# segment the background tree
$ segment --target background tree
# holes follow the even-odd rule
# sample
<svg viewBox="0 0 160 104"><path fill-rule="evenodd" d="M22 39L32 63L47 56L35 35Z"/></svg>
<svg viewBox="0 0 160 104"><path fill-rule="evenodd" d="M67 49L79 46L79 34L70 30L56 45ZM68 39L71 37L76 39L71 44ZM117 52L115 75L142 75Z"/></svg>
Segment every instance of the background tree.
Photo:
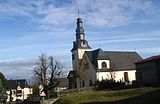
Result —
<svg viewBox="0 0 160 104"><path fill-rule="evenodd" d="M62 70L63 68L62 64L55 59L51 56L49 56L49 57L43 54L40 57L39 55L39 59L38 64L37 62L34 68L34 77L37 81L39 83L42 85L43 85L45 93L48 94L48 98L49 96L49 91L50 91L56 87L59 83L59 78L60 78L62 74Z"/></svg>
<svg viewBox="0 0 160 104"><path fill-rule="evenodd" d="M7 99L6 89L10 88L8 86L8 85L7 81L4 76L3 73L0 72L0 103L4 103Z"/></svg>
<svg viewBox="0 0 160 104"><path fill-rule="evenodd" d="M2 82L2 86L7 90L9 89L9 84L7 80L3 74L3 73L0 72L0 78Z"/></svg>

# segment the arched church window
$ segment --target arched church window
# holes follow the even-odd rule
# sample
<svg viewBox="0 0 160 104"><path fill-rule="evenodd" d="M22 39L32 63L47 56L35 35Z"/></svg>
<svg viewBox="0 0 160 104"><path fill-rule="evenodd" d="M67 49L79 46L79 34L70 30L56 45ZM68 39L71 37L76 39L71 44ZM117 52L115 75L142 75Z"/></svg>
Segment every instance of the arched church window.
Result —
<svg viewBox="0 0 160 104"><path fill-rule="evenodd" d="M106 62L102 62L102 68L107 68L107 66Z"/></svg>
<svg viewBox="0 0 160 104"><path fill-rule="evenodd" d="M75 60L75 56L76 55L72 54L72 60Z"/></svg>
<svg viewBox="0 0 160 104"><path fill-rule="evenodd" d="M83 45L85 45L85 41L82 41Z"/></svg>
<svg viewBox="0 0 160 104"><path fill-rule="evenodd" d="M128 83L129 83L129 79L128 72L124 72L124 81Z"/></svg>
<svg viewBox="0 0 160 104"><path fill-rule="evenodd" d="M93 86L93 81L91 80L89 80L89 86Z"/></svg>
<svg viewBox="0 0 160 104"><path fill-rule="evenodd" d="M78 24L81 26L79 27L83 27L83 24L82 23Z"/></svg>
<svg viewBox="0 0 160 104"><path fill-rule="evenodd" d="M85 32L84 31L81 27L80 32L81 33Z"/></svg>
<svg viewBox="0 0 160 104"><path fill-rule="evenodd" d="M85 81L83 79L82 83L82 87L85 87Z"/></svg>
<svg viewBox="0 0 160 104"><path fill-rule="evenodd" d="M88 69L89 67L89 63L85 63L84 65L84 69Z"/></svg>
<svg viewBox="0 0 160 104"><path fill-rule="evenodd" d="M81 44L84 48L86 46L86 42L84 41L82 41Z"/></svg>

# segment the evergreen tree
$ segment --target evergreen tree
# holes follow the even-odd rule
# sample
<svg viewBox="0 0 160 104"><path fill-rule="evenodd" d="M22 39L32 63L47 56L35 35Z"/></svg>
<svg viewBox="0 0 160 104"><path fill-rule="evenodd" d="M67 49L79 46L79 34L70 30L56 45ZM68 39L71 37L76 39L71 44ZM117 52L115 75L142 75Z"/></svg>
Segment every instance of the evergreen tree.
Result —
<svg viewBox="0 0 160 104"><path fill-rule="evenodd" d="M2 88L3 86L7 91L9 89L9 85L7 80L3 74L3 73L0 72L0 79L2 84Z"/></svg>
<svg viewBox="0 0 160 104"><path fill-rule="evenodd" d="M4 76L3 73L0 72L0 103L2 103L6 102L7 98L6 90L7 86L7 81Z"/></svg>

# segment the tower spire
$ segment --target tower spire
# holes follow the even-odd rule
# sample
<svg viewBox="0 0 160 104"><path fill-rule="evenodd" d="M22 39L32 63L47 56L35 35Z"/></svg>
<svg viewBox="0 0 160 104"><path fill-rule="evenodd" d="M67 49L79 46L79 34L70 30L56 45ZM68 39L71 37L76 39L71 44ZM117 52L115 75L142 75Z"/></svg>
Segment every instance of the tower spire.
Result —
<svg viewBox="0 0 160 104"><path fill-rule="evenodd" d="M85 40L85 36L83 27L83 23L81 18L78 18L77 21L76 36L76 40Z"/></svg>
<svg viewBox="0 0 160 104"><path fill-rule="evenodd" d="M83 23L82 18L78 17L80 18L77 18L77 23L76 32L75 36L76 34L76 39L73 43L73 47L71 51L75 50L79 48L80 49L91 49L89 45L88 44L88 43L85 39L85 35L83 27ZM79 16L79 13L78 14Z"/></svg>
<svg viewBox="0 0 160 104"><path fill-rule="evenodd" d="M78 11L78 16L76 24L77 23L76 32L75 36L76 34L76 39L73 43L73 48L71 49L72 55L72 60L73 70L78 70L79 66L79 62L80 63L83 56L86 50L87 51L91 51L91 48L88 44L87 40L85 40L85 35L83 27L83 22L81 18L79 16L79 8Z"/></svg>

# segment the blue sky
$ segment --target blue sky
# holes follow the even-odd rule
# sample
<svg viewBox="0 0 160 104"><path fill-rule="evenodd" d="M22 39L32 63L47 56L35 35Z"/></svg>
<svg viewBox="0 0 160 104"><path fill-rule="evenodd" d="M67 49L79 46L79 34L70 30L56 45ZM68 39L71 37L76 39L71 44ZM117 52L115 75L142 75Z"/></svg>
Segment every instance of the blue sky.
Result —
<svg viewBox="0 0 160 104"><path fill-rule="evenodd" d="M144 58L160 54L160 1L158 0L0 0L0 66L0 71L4 73L7 78L31 78L32 74L32 68L38 57L42 53L54 56L58 60L64 64L65 68L65 72L71 69L71 53L72 43L75 39L76 20L78 16L77 12L79 7L80 12L80 16L83 20L86 37L90 45L93 49L100 48L107 51L136 51Z"/></svg>

